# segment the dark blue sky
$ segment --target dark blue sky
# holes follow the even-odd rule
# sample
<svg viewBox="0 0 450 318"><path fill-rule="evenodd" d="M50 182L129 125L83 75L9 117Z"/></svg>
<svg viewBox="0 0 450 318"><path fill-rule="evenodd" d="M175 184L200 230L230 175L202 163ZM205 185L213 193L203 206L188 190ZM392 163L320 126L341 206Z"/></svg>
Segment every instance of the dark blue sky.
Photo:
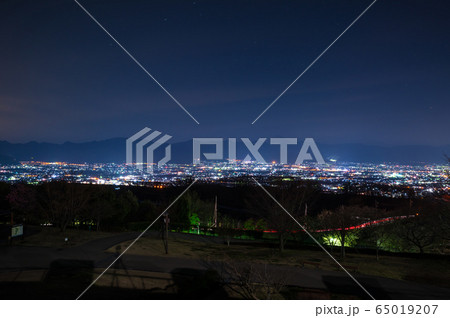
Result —
<svg viewBox="0 0 450 318"><path fill-rule="evenodd" d="M2 0L0 4L0 140L23 142L34 140L54 142L99 140L129 136L146 126L174 136L174 140L186 140L195 137L312 137L323 143L357 143L388 145L404 145L408 144L441 145L450 143L450 4L445 0L401 1L379 0L278 102L253 125L252 121L349 25L372 1L355 0L323 1L205 1L79 0L81 4L183 104L201 124L196 124L71 0L39 1Z"/></svg>

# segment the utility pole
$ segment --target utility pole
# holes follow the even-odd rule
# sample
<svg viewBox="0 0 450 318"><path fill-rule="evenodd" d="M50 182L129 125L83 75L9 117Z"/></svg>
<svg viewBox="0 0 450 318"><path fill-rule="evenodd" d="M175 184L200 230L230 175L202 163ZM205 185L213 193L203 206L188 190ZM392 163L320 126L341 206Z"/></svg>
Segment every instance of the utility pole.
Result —
<svg viewBox="0 0 450 318"><path fill-rule="evenodd" d="M169 218L169 214L166 212L164 215L164 227L165 227L163 231L163 240L165 249L165 253L168 254L168 228L170 220Z"/></svg>
<svg viewBox="0 0 450 318"><path fill-rule="evenodd" d="M217 217L218 219L217 212L217 196L215 196L215 200L214 215L214 225L213 225L216 229L218 225L217 220L218 222Z"/></svg>
<svg viewBox="0 0 450 318"><path fill-rule="evenodd" d="M308 206L306 202L305 205L305 217L304 222L305 228L308 228L308 223L307 225L308 219L308 214L307 216L308 212Z"/></svg>
<svg viewBox="0 0 450 318"><path fill-rule="evenodd" d="M10 215L11 216L10 231L8 238L9 238L9 244L12 245L12 241L13 239L12 234L12 230L14 223L14 215L12 211Z"/></svg>

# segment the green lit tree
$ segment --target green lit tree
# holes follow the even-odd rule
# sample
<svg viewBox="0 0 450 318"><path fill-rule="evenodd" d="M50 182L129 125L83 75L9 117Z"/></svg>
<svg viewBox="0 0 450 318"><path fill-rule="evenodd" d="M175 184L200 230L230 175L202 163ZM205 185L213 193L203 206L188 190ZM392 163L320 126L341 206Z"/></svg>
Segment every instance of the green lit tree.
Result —
<svg viewBox="0 0 450 318"><path fill-rule="evenodd" d="M188 191L175 205L172 210L171 215L171 222L180 226L185 227L190 227L195 221L195 226L198 226L199 223L206 226L211 226L213 217L214 210L214 206L212 202L208 202L201 200L197 192L193 191Z"/></svg>
<svg viewBox="0 0 450 318"><path fill-rule="evenodd" d="M371 214L373 209L366 207L361 207L354 205L350 206L340 206L336 211L325 210L320 214L318 216L318 225L330 235L337 240L336 244L340 246L340 253L341 259L345 259L345 248L356 244L358 237L357 230L354 228L359 224L363 223L366 218Z"/></svg>

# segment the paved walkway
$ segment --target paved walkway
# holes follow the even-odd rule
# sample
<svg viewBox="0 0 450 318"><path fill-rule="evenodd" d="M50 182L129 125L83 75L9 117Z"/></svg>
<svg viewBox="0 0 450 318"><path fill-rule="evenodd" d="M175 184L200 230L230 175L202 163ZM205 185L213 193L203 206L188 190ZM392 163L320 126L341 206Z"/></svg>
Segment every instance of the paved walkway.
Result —
<svg viewBox="0 0 450 318"><path fill-rule="evenodd" d="M21 246L0 246L0 279L8 276L8 272L27 271L48 269L53 261L63 259L68 260L91 261L95 268L107 268L116 257L116 253L106 253L105 250L119 243L136 238L139 233L125 233L110 237L98 239L77 247L57 248ZM282 279L288 285L298 286L308 288L327 290L334 293L354 294L364 298L368 297L357 284L344 272L319 270L290 266L260 264L258 270L267 271L272 277ZM450 289L384 278L359 275L355 275L358 281L377 299L450 299ZM213 264L197 259L182 258L167 256L142 256L125 254L120 265L124 268L131 271L143 271L165 273L174 273L184 269L197 270L204 270L209 266L219 266L220 264ZM204 240L214 242L218 238L195 236L194 240Z"/></svg>

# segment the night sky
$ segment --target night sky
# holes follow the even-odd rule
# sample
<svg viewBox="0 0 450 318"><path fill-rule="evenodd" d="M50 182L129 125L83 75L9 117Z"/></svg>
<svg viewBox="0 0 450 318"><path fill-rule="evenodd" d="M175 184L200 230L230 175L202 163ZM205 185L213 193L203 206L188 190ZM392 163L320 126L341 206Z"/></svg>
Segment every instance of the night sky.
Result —
<svg viewBox="0 0 450 318"><path fill-rule="evenodd" d="M174 141L188 140L193 137L313 137L317 142L338 144L355 143L386 145L442 145L450 143L450 1L379 0L301 78L252 126L254 119L373 1L358 0L320 1L206 1L78 0L198 121L198 125L150 78L123 51L73 0L40 1L2 0L0 4L0 139L12 142L44 141L51 142L102 140L115 137L128 137L146 126L174 136Z"/></svg>

